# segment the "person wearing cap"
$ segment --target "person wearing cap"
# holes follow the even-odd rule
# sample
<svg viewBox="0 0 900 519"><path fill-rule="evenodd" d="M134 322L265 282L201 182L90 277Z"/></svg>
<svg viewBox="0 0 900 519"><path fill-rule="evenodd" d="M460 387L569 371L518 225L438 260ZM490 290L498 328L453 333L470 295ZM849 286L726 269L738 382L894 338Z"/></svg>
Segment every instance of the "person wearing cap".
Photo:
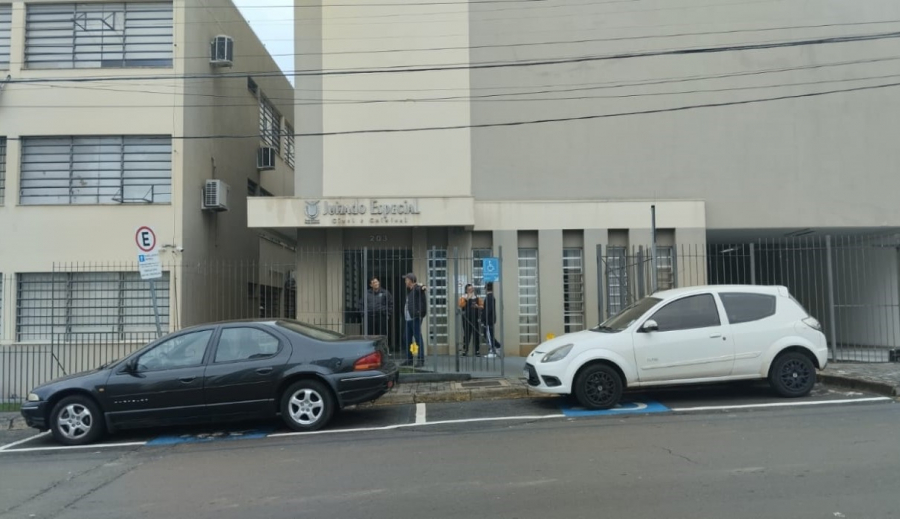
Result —
<svg viewBox="0 0 900 519"><path fill-rule="evenodd" d="M413 356L409 348L413 341L418 345L418 351L416 367L420 367L424 365L424 340L422 336L422 320L427 314L427 302L425 294L425 288L417 283L417 278L412 272L403 277L407 288L407 295L404 307L404 314L406 326L405 342L407 354L407 360L405 365L413 365Z"/></svg>

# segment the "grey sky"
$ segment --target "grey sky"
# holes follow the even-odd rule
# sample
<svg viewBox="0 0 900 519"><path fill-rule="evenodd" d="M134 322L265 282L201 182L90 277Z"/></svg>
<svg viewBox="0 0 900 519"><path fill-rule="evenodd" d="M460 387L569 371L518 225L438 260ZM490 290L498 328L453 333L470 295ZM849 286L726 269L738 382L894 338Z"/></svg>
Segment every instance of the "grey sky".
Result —
<svg viewBox="0 0 900 519"><path fill-rule="evenodd" d="M293 8L294 0L233 0L274 58L283 71L290 71L294 70L293 55L293 17L294 13ZM289 77L292 83L294 78Z"/></svg>

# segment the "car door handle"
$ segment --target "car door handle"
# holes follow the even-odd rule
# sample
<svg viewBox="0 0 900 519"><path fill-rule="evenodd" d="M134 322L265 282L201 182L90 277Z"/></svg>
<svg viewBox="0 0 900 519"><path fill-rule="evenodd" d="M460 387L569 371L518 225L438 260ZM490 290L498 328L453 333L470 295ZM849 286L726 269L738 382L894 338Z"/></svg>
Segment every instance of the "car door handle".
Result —
<svg viewBox="0 0 900 519"><path fill-rule="evenodd" d="M711 334L710 337L711 338L713 339L722 337L722 334L720 333L716 334Z"/></svg>
<svg viewBox="0 0 900 519"><path fill-rule="evenodd" d="M265 368L260 368L256 370L257 373L261 375L265 375L271 373L273 370L273 368L269 367Z"/></svg>
<svg viewBox="0 0 900 519"><path fill-rule="evenodd" d="M192 382L197 379L195 378L197 377L186 377L184 378L180 378L179 380L183 383L187 384Z"/></svg>

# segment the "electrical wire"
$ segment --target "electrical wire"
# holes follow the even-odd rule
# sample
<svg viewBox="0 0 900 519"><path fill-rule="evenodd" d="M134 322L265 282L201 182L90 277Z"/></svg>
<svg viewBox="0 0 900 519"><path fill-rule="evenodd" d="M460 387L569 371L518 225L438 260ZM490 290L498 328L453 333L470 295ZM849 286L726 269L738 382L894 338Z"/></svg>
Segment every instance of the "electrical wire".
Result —
<svg viewBox="0 0 900 519"><path fill-rule="evenodd" d="M767 42L713 47L694 47L614 54L570 57L549 59L488 62L469 64L427 65L385 67L366 69L331 69L294 71L285 75L296 77L313 76L368 75L374 74L413 73L445 71L482 70L490 69L531 67L653 57L679 56L785 48L803 46L813 46L900 38L900 32L882 33L829 37L799 40ZM163 80L181 80L254 76L255 77L281 77L283 73L267 72L244 72L215 74L206 73L196 74L174 74L150 76L112 76L40 78L13 78L8 80L7 84L67 83L105 82Z"/></svg>

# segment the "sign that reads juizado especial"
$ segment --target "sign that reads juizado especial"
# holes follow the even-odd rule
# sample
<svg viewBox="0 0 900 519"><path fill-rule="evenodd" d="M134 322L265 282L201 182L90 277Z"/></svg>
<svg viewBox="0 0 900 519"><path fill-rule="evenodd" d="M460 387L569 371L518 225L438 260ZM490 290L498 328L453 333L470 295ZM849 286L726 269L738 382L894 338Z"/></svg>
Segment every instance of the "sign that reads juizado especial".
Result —
<svg viewBox="0 0 900 519"><path fill-rule="evenodd" d="M409 217L421 214L418 200L414 199L410 200L383 202L372 198L368 203L358 200L350 202L339 202L324 200L318 200L306 201L305 213L306 217L305 223L309 225L320 224L322 219L327 219L328 223L335 225L368 225L372 224L387 225L399 225L412 223Z"/></svg>

